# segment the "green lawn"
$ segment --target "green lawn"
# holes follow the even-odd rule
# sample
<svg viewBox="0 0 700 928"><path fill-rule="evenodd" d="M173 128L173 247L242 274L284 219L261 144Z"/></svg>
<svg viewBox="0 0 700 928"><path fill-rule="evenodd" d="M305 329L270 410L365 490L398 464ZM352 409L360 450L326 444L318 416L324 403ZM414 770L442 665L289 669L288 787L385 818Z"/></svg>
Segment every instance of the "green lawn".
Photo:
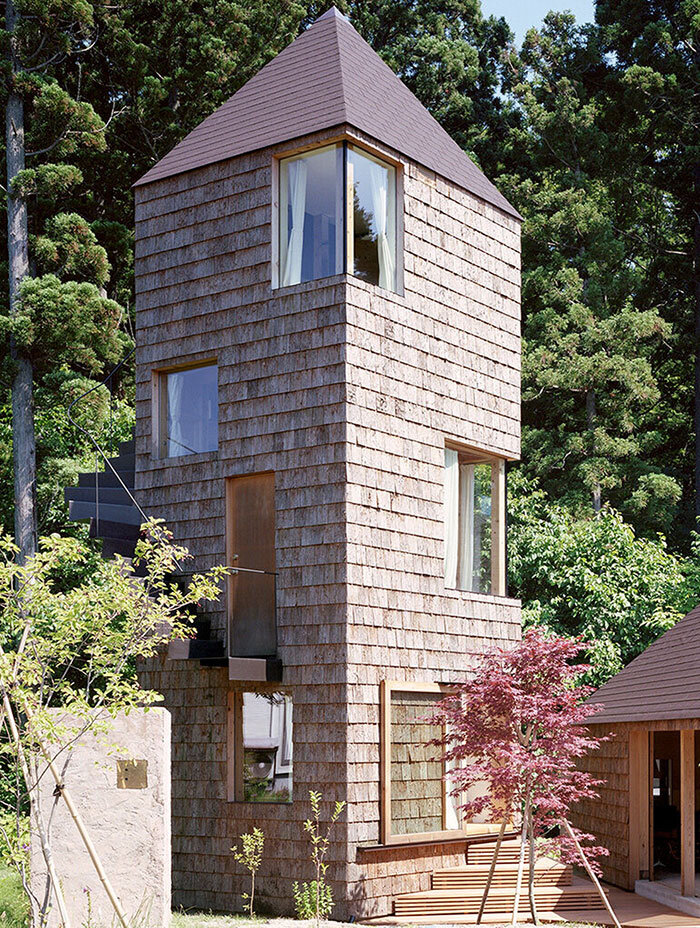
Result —
<svg viewBox="0 0 700 928"><path fill-rule="evenodd" d="M27 924L28 909L20 880L16 872L10 869L4 864L0 862L0 918L3 928L24 928Z"/></svg>

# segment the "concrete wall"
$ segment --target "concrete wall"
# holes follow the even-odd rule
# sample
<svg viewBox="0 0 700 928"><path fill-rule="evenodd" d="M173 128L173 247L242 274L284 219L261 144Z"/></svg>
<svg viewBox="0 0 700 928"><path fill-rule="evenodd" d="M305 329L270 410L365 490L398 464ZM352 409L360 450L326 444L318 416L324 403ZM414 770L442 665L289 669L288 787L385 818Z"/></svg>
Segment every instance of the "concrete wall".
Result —
<svg viewBox="0 0 700 928"><path fill-rule="evenodd" d="M294 803L276 807L227 803L226 670L154 662L144 681L164 693L173 715L174 886L176 903L224 909L239 907L243 881L228 851L236 836L256 824L264 829L275 857L268 855L259 878L261 902L277 910L290 909L292 880L311 878L302 823L308 812L308 788L320 789L327 800L348 799L348 813L336 832L329 856L339 916L387 912L394 893L427 886L430 869L459 859L464 845L362 850L377 843L379 828L379 683L383 678L445 682L465 675L483 649L519 637L519 602L443 588L442 465L446 438L512 458L519 454L519 235L517 222L415 165L403 162L404 293L398 296L344 276L271 291L272 159L282 145L137 189L137 495L148 512L163 518L195 555L197 569L225 559L224 477L269 469L276 472L278 602L284 685L294 699ZM171 461L155 461L151 456L151 368L212 357L218 358L220 386L220 451ZM224 604L211 612L215 629L224 627Z"/></svg>
<svg viewBox="0 0 700 928"><path fill-rule="evenodd" d="M171 739L170 714L162 707L119 715L106 731L88 732L69 748L58 754L56 762L63 775L63 780L93 841L108 877L128 917L146 928L167 928L170 922L171 896L171 792L170 785ZM54 860L72 924L106 926L114 924L115 914L64 801L54 796L55 780L47 773L40 780L38 802L42 817L49 829ZM32 834L31 888L41 900L46 892L46 870L38 838ZM123 788L125 782L118 769L125 761L146 761L146 785L137 780L137 788ZM61 924L55 905L50 912L48 926ZM135 771L126 770L127 781L133 787Z"/></svg>

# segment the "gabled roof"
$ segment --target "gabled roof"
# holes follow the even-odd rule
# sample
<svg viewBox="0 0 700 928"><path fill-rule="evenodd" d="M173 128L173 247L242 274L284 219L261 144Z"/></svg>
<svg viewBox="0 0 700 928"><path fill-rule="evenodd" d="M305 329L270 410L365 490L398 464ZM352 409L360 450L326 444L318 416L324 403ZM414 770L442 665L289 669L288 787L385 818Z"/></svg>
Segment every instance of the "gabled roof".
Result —
<svg viewBox="0 0 700 928"><path fill-rule="evenodd" d="M518 219L518 213L334 6L261 70L142 177L137 186L337 126L348 124L463 188Z"/></svg>
<svg viewBox="0 0 700 928"><path fill-rule="evenodd" d="M589 722L627 722L700 718L700 604L665 633L619 673L591 695L591 702L604 705L604 709L588 718Z"/></svg>

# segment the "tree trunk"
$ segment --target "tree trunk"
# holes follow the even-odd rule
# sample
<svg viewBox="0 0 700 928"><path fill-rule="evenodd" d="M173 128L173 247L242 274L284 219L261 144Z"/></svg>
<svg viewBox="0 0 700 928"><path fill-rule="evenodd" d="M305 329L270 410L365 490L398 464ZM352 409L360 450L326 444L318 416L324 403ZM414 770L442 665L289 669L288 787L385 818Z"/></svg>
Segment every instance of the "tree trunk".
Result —
<svg viewBox="0 0 700 928"><path fill-rule="evenodd" d="M595 390L589 389L586 393L586 409L587 425L590 435L590 443L591 453L595 454L596 449L595 444L595 432L597 416L596 399L596 395ZM601 512L602 497L600 484L597 481L592 490L592 502L594 511L597 516Z"/></svg>
<svg viewBox="0 0 700 928"><path fill-rule="evenodd" d="M694 193L693 268L694 329L695 339L694 350L694 416L695 438L695 501L696 531L698 527L697 519L700 519L700 164L696 164L694 171Z"/></svg>
<svg viewBox="0 0 700 928"><path fill-rule="evenodd" d="M15 537L22 561L36 552L37 545L35 493L36 475L36 448L33 413L33 371L30 359L21 355L13 341L11 351L15 366L12 388L12 416L15 512ZM11 85L6 106L7 216L8 230L9 303L11 315L16 312L20 282L29 273L27 205L24 197L13 195L13 184L16 176L25 166L24 109L22 98ZM13 0L6 0L6 28L12 37L18 17ZM11 37L13 75L19 71L19 65Z"/></svg>

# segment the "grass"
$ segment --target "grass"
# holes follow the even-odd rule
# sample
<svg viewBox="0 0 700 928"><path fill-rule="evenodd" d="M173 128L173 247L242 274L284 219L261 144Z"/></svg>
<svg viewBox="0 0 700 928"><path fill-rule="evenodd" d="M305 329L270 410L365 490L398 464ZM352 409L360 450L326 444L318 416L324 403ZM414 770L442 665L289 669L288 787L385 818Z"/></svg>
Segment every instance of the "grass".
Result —
<svg viewBox="0 0 700 928"><path fill-rule="evenodd" d="M0 925L4 928L26 928L28 916L28 908L20 879L16 872L3 863L0 863Z"/></svg>

